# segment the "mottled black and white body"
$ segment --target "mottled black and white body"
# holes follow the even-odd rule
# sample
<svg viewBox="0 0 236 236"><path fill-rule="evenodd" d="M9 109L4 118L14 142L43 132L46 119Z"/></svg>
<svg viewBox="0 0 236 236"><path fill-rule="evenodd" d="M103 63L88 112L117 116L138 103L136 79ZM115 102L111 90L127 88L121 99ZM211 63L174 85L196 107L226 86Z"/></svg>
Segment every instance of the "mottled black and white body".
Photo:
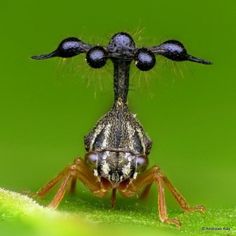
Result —
<svg viewBox="0 0 236 236"><path fill-rule="evenodd" d="M199 207L191 208L183 197L160 170L158 166L154 166L147 171L148 161L148 156L151 150L152 142L145 133L142 126L136 118L136 116L129 111L127 103L127 98L129 87L129 75L130 65L134 60L137 68L143 71L147 71L153 68L156 62L155 55L161 55L169 59L177 61L190 61L205 64L210 64L210 62L192 56L188 54L182 43L175 40L169 40L157 46L146 48L137 48L132 38L129 34L121 32L114 35L106 47L89 45L78 39L73 37L65 39L61 42L56 50L46 55L34 56L31 58L40 60L55 57L69 58L77 55L81 53L86 53L86 59L88 64L94 68L100 68L106 64L107 58L112 60L114 68L114 102L111 110L104 115L84 139L85 147L86 151L85 158L77 158L74 163L61 172L38 192L38 196L43 196L60 181L63 181L55 196L50 204L51 207L57 207L63 198L69 184L71 193L75 188L76 181L79 180L86 186L96 195L102 197L112 188L112 206L114 206L116 197L116 190L118 190L126 197L130 197L136 194L141 189L143 189L142 197L147 195L153 182L157 185L158 197L158 208L161 221L179 226L180 222L176 219L170 219L167 214L164 191L164 184L169 189L183 209L187 211L203 211L204 207Z"/></svg>
<svg viewBox="0 0 236 236"><path fill-rule="evenodd" d="M88 152L86 159L93 169L95 175L101 177L108 179L113 185L116 185L124 180L136 178L138 174L146 168L148 162L147 157L151 148L151 141L144 132L143 128L137 120L135 115L128 110L128 106L121 101L118 100L113 107L97 124L94 128L85 138L85 147Z"/></svg>

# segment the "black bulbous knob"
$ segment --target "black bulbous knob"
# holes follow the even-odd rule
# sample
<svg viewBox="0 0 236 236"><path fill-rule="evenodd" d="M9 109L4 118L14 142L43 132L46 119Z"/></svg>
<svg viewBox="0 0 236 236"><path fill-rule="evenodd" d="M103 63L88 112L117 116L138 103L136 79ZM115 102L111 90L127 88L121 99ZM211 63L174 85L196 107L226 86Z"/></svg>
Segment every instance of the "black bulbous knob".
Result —
<svg viewBox="0 0 236 236"><path fill-rule="evenodd" d="M71 37L67 38L62 41L61 42L57 48L57 49L50 53L31 57L33 59L39 60L48 59L53 57L57 57L68 58L75 56L88 50L89 49L89 45L87 45L80 40L80 39L74 37Z"/></svg>
<svg viewBox="0 0 236 236"><path fill-rule="evenodd" d="M160 51L163 50L163 53L160 53L164 56L172 60L179 61L183 61L188 59L188 55L186 50L183 44L180 42L176 40L169 40L159 45L159 49Z"/></svg>
<svg viewBox="0 0 236 236"><path fill-rule="evenodd" d="M155 54L146 48L141 48L139 49L138 49L134 56L135 64L141 71L147 71L153 68L156 62Z"/></svg>
<svg viewBox="0 0 236 236"><path fill-rule="evenodd" d="M190 61L199 63L204 64L212 64L211 62L203 59L192 56L187 53L187 51L182 43L176 40L168 40L156 47L152 48L152 51L157 54L159 54L166 57L167 58L176 61Z"/></svg>
<svg viewBox="0 0 236 236"><path fill-rule="evenodd" d="M63 40L59 45L56 51L58 56L60 57L67 58L75 56L84 51L82 47L82 41L77 38L73 37L71 37Z"/></svg>
<svg viewBox="0 0 236 236"><path fill-rule="evenodd" d="M107 53L105 49L103 47L99 46L96 46L92 48L87 52L86 59L88 64L93 68L99 68L103 67L106 63L107 57Z"/></svg>
<svg viewBox="0 0 236 236"><path fill-rule="evenodd" d="M111 58L117 58L121 57L126 59L132 57L134 49L135 49L135 43L132 37L127 33L123 32L119 32L112 36L112 37L107 47L108 52L111 54Z"/></svg>

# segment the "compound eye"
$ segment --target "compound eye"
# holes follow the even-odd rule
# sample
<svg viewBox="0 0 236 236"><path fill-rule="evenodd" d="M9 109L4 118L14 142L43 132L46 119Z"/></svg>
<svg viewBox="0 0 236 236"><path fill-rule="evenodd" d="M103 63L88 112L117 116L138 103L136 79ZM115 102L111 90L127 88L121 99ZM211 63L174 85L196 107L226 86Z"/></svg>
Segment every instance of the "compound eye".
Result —
<svg viewBox="0 0 236 236"><path fill-rule="evenodd" d="M147 71L153 68L156 62L156 59L154 53L149 50L145 48L139 48L135 54L134 58L136 67L140 69L142 71Z"/></svg>
<svg viewBox="0 0 236 236"><path fill-rule="evenodd" d="M86 59L88 64L93 68L99 68L103 67L106 63L107 57L107 53L105 49L103 47L99 46L96 46L92 48L87 52Z"/></svg>
<svg viewBox="0 0 236 236"><path fill-rule="evenodd" d="M138 156L136 159L137 172L141 172L145 170L148 164L148 158L147 160L146 156Z"/></svg>
<svg viewBox="0 0 236 236"><path fill-rule="evenodd" d="M59 45L56 51L57 52L57 56L65 58L67 58L75 56L84 51L82 47L83 44L82 41L74 37L70 37L63 40Z"/></svg>
<svg viewBox="0 0 236 236"><path fill-rule="evenodd" d="M91 167L96 167L98 160L98 153L94 152L90 152L86 154L85 158L85 162Z"/></svg>

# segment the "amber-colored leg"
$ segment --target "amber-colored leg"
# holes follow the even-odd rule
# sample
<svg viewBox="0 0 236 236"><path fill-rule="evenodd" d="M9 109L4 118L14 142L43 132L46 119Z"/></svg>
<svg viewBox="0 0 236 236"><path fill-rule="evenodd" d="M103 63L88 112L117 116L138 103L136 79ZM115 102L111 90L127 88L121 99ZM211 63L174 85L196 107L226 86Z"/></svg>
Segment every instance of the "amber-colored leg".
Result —
<svg viewBox="0 0 236 236"><path fill-rule="evenodd" d="M46 193L50 191L58 182L62 180L62 179L66 174L68 171L68 167L66 168L61 172L53 179L40 189L37 193L38 196L42 197L46 195Z"/></svg>
<svg viewBox="0 0 236 236"><path fill-rule="evenodd" d="M116 200L116 190L118 189L115 188L113 189L112 190L111 204L112 208L116 207L115 206Z"/></svg>
<svg viewBox="0 0 236 236"><path fill-rule="evenodd" d="M165 184L177 201L181 208L185 211L191 212L198 211L204 213L205 211L205 207L201 205L193 206L195 207L190 207L190 206L183 196L173 185L166 176L162 175L162 178Z"/></svg>
<svg viewBox="0 0 236 236"><path fill-rule="evenodd" d="M145 186L142 192L139 197L142 201L143 200L147 199L148 196L151 188L152 184L148 184L150 185Z"/></svg>
<svg viewBox="0 0 236 236"><path fill-rule="evenodd" d="M77 178L75 177L73 177L70 184L69 191L70 194L74 194L76 190L76 188Z"/></svg>
<svg viewBox="0 0 236 236"><path fill-rule="evenodd" d="M124 195L128 197L134 195L140 188L144 188L144 192L149 190L149 186L153 183L155 183L157 187L158 195L158 206L159 216L161 221L169 224L173 224L179 227L181 225L180 221L174 218L169 218L168 215L166 205L164 189L164 184L166 185L172 194L173 194L177 201L184 210L191 211L201 211L202 213L202 208L197 207L195 208L190 208L188 204L184 198L171 183L160 171L159 167L155 166L150 169L141 175L139 176L125 188L121 190L123 194Z"/></svg>
<svg viewBox="0 0 236 236"><path fill-rule="evenodd" d="M76 179L80 180L86 187L97 196L101 197L104 196L108 189L104 188L100 182L98 181L97 177L95 177L90 169L85 165L84 161L79 158L77 159L76 159L72 165L66 168L57 176L47 184L39 190L38 195L39 196L43 196L49 192L58 182L62 181L62 182L58 190L53 199L49 205L49 207L56 208L60 203L64 196L66 192L68 187L72 188L75 183Z"/></svg>

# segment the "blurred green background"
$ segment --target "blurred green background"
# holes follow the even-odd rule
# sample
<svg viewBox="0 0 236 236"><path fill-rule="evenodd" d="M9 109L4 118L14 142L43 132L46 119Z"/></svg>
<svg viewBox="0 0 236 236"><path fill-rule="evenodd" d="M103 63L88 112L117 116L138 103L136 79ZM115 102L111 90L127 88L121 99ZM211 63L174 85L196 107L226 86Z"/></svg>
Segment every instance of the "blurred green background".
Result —
<svg viewBox="0 0 236 236"><path fill-rule="evenodd" d="M89 43L106 45L113 34L119 31L126 31L132 34L138 46L152 46L169 39L176 39L184 43L190 54L215 62L211 67L189 62L174 63L157 56L157 64L153 71L146 73L138 72L133 64L131 75L131 89L129 95L130 109L136 114L153 141L153 148L149 157L151 164L158 164L192 204L201 203L210 208L226 208L235 206L236 192L235 186L236 174L235 168L236 160L236 124L236 111L235 106L236 98L235 67L236 39L235 17L236 1L189 1L185 0L173 1L86 1L73 0L61 1L1 1L0 18L1 22L0 33L1 56L0 85L0 186L17 191L35 191L79 155L84 155L83 136L93 127L95 123L110 107L113 101L112 78L112 66L109 62L105 68L97 71L90 69L84 60L84 54L75 59L64 61L56 58L51 60L33 61L30 56L53 51L62 39L71 36L78 37ZM154 188L149 203L149 207L156 207ZM168 194L168 203L171 208L177 208L176 204ZM93 198L87 191L88 198ZM125 204L124 200L119 204Z"/></svg>

